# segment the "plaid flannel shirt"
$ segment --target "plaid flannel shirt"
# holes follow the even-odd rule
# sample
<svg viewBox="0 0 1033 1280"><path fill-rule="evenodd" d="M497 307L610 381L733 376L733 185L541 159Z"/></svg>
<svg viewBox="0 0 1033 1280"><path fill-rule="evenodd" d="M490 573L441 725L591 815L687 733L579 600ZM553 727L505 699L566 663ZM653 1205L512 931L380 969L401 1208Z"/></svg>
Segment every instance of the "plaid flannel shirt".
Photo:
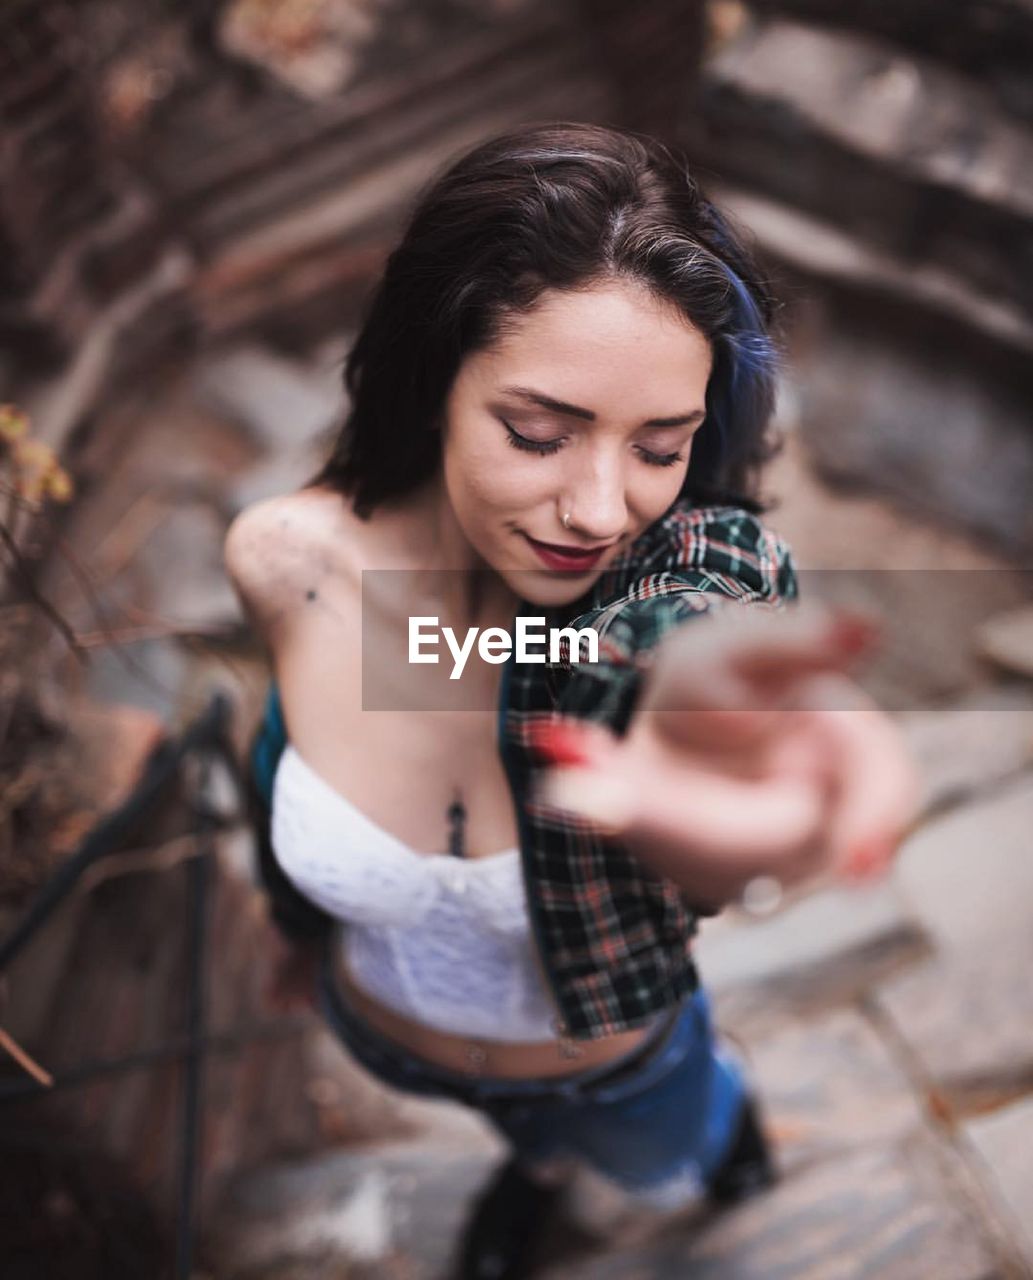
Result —
<svg viewBox="0 0 1033 1280"><path fill-rule="evenodd" d="M736 507L695 508L682 499L651 527L593 585L581 599L559 609L525 604L516 616L546 616L547 625L594 629L600 638L597 664L573 663L563 650L557 663L517 663L512 654L504 667L498 712L498 745L514 798L529 912L536 950L557 1008L556 1033L592 1039L637 1026L696 987L698 981L691 954L699 914L678 885L648 868L616 839L602 836L586 821L538 806L531 798L536 773L543 765L533 749L533 724L560 715L604 723L621 736L627 731L653 649L672 628L732 601L777 607L796 596L796 579L789 551L756 517ZM278 868L265 821L259 823L260 871L273 900L273 916L294 937L326 936L336 922L298 893ZM267 819L275 764L286 740L275 685L251 750L252 796Z"/></svg>

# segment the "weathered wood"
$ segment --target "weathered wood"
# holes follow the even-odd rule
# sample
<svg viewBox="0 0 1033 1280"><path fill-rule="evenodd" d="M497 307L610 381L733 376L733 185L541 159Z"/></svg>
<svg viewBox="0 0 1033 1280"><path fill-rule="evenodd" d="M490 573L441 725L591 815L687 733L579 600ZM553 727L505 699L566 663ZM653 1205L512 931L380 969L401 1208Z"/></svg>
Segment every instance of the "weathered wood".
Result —
<svg viewBox="0 0 1033 1280"><path fill-rule="evenodd" d="M615 92L620 121L627 126L668 140L676 134L689 112L696 92L705 40L705 11L702 0L656 0L646 5L631 5L622 0L575 0L574 8L580 16L585 39Z"/></svg>
<svg viewBox="0 0 1033 1280"><path fill-rule="evenodd" d="M156 127L148 148L136 157L161 190L177 200L211 198L244 181L263 176L282 157L298 162L334 143L344 151L372 127L377 131L401 114L414 111L454 85L490 85L492 77L505 68L549 53L559 43L570 43L570 25L559 15L539 15L515 30L468 32L445 43L435 42L401 67L390 67L375 77L366 77L338 98L318 105L270 93L240 106L240 111L227 111L215 83Z"/></svg>
<svg viewBox="0 0 1033 1280"><path fill-rule="evenodd" d="M599 95L584 64L583 54L572 44L537 42L522 49L510 49L504 59L468 69L465 75L452 81L445 66L422 94L415 94L399 82L395 87L399 97L370 116L364 111L338 121L299 155L287 138L267 137L264 162L250 178L221 183L221 190L191 201L195 231L206 245L226 244L252 227L275 218L283 211L295 210L326 192L341 191L367 177L377 166L417 157L440 146L440 140L458 127L475 134L487 132L477 120L488 120L501 111L515 122L529 111L546 117L554 101L557 109L575 110L582 102L587 113ZM403 187L397 197L399 203L407 196Z"/></svg>
<svg viewBox="0 0 1033 1280"><path fill-rule="evenodd" d="M81 315L76 314L82 291L74 262L65 260L66 243L114 212L118 200L109 151L103 143L95 101L76 35L75 20L66 0L42 0L39 4L13 3L0 7L0 240L8 251L0 262L0 295L22 301L21 317L9 305L0 316L0 341L10 342L26 356L49 346L63 350L81 331ZM48 278L64 305L47 306L40 293ZM55 288L60 274L66 278Z"/></svg>

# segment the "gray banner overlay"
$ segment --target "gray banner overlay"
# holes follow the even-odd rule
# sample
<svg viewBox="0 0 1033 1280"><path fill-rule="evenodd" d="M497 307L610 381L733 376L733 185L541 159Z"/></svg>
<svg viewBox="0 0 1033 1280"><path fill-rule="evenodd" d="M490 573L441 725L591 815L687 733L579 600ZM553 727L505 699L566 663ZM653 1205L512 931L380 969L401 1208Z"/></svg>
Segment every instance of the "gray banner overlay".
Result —
<svg viewBox="0 0 1033 1280"><path fill-rule="evenodd" d="M512 573L505 584L493 572L366 570L362 574L362 704L364 710L497 712L506 662L519 666L567 665L569 654L580 658L579 670L605 680L614 651L582 617L614 595L613 584L563 572ZM851 667L851 676L883 709L897 711L946 706L964 694L968 705L1007 709L1009 688L1016 691L1016 702L1033 687L1033 624L1028 617L1023 634L1021 611L1033 609L1033 570L827 570L798 571L800 603L863 616L876 626L878 642ZM731 636L761 612L716 594L689 592L690 605L712 609ZM698 628L700 662L711 662L708 619L688 619L676 629ZM619 618L612 623L617 641L627 639Z"/></svg>

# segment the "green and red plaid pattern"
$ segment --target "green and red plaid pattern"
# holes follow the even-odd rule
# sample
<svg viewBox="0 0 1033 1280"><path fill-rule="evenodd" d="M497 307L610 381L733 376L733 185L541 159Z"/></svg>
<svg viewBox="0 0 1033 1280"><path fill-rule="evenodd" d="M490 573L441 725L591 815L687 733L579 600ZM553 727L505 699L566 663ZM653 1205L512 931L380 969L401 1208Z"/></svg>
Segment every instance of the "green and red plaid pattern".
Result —
<svg viewBox="0 0 1033 1280"><path fill-rule="evenodd" d="M696 987L697 978L690 951L699 914L672 881L648 869L617 840L599 836L589 823L544 809L529 799L535 772L544 765L533 752L535 722L558 714L604 723L621 735L626 731L642 688L650 653L669 630L726 603L754 603L775 608L796 596L796 579L788 548L753 516L735 507L694 508L682 501L649 530L596 583L575 618L559 621L554 610L548 624L594 629L600 635L598 664L506 664L500 743L520 817L521 842L530 914L543 964L561 1015L558 1026L573 1037L594 1038L634 1027Z"/></svg>

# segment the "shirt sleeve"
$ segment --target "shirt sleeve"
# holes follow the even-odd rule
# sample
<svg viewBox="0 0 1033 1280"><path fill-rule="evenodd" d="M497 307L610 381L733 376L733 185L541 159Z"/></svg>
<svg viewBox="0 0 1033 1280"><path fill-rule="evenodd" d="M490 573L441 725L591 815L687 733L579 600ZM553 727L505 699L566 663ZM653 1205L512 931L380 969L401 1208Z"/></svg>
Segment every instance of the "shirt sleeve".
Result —
<svg viewBox="0 0 1033 1280"><path fill-rule="evenodd" d="M763 539L762 555L743 557L741 573L729 561L728 548L722 544L717 562L648 575L635 582L627 592L607 606L570 624L575 627L591 625L599 634L599 662L570 662L569 655L549 669L554 708L558 714L605 724L619 736L624 737L645 686L645 681L654 650L663 638L675 628L730 607L746 605L780 609L798 597L797 579L791 553L784 542L756 526ZM683 892L684 903L698 916L717 915L717 910L696 904Z"/></svg>
<svg viewBox="0 0 1033 1280"><path fill-rule="evenodd" d="M662 639L675 628L728 607L745 604L778 609L798 598L796 571L788 545L751 518L737 540L711 538L697 562L641 576L617 598L569 623L575 630L589 627L597 633L599 662L572 661L566 648L560 662L550 666L549 675L556 710L561 714L605 724L622 737L628 728L655 650Z"/></svg>

